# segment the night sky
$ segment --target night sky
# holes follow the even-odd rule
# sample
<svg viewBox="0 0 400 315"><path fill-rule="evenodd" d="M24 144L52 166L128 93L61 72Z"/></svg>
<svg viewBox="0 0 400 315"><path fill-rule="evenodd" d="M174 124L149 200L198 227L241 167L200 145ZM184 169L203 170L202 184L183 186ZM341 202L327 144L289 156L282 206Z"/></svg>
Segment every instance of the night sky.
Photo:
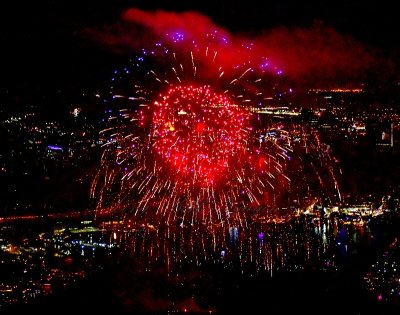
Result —
<svg viewBox="0 0 400 315"><path fill-rule="evenodd" d="M264 1L253 0L241 1L187 1L183 0L173 1L150 0L142 1L112 0L106 1L84 0L61 0L57 1L43 0L30 1L24 0L17 0L9 3L1 11L1 28L2 56L0 65L2 88L28 92L33 91L43 92L58 89L76 89L95 88L107 80L113 68L124 60L124 56L116 53L96 37L88 36L91 31L100 32L112 32L116 25L120 26L123 11L133 7L145 10L153 10L157 9L176 12L195 11L209 17L216 24L236 34L246 34L252 37L271 32L280 28L288 28L292 31L298 28L308 29L317 24L333 30L348 40L353 41L365 50L388 60L394 60L394 64L390 64L389 68L397 67L400 44L398 33L400 25L395 1L349 1L335 0L319 1L315 0L307 1L282 0ZM342 49L351 51L351 45ZM288 46L289 56L293 53Z"/></svg>

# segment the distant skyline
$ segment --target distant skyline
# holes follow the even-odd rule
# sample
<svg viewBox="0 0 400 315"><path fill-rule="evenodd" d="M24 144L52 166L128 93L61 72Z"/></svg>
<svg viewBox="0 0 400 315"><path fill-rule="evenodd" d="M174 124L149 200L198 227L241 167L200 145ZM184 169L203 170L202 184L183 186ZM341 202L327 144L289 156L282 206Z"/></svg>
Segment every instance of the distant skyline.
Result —
<svg viewBox="0 0 400 315"><path fill-rule="evenodd" d="M299 44L293 40L302 35L297 30L314 30L316 25L322 25L322 31L327 30L334 31L336 37L348 44L354 42L357 46L357 50L344 46L340 51L340 58L354 66L353 61L346 56L348 52L369 60L371 56L378 56L380 61L385 60L383 77L388 69L396 73L398 64L400 41L397 34L400 25L394 1L319 1L313 0L302 3L291 0L267 1L260 4L256 0L240 1L229 0L221 1L162 1L158 0L142 1L133 1L121 0L101 2L90 0L55 1L45 0L30 1L18 0L9 4L3 12L0 23L3 31L0 35L3 45L3 57L0 63L2 70L1 78L3 89L10 89L33 91L38 90L43 91L62 88L71 89L91 87L101 84L108 77L111 69L124 59L87 37L87 30L101 30L115 33L114 25L120 25L121 18L127 8L136 8L150 11L159 10L182 13L188 11L195 11L209 18L214 24L235 34L245 34L251 38L289 30L293 31L290 44ZM303 47L302 55L309 50L308 45L313 42L311 31L307 36L308 43ZM337 42L326 42L328 48L337 46ZM291 57L289 48L281 58ZM283 42L277 41L274 45L281 45L284 52ZM342 61L342 66L347 67L346 63ZM300 54L296 49L294 56ZM326 60L333 60L327 55ZM313 69L319 68L316 63ZM319 44L325 45L323 41Z"/></svg>

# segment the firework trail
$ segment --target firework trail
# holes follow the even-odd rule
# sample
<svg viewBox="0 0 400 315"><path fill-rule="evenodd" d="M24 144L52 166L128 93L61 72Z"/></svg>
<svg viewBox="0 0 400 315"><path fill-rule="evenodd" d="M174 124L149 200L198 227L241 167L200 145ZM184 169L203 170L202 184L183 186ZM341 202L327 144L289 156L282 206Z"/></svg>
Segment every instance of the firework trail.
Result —
<svg viewBox="0 0 400 315"><path fill-rule="evenodd" d="M290 179L284 174L290 150L291 137L279 138L272 136L263 128L258 128L258 116L253 114L255 108L264 106L274 93L278 93L277 84L282 71L269 65L267 58L249 58L252 45L243 45L236 55L236 66L227 68L224 64L232 65L232 60L227 63L222 52L229 49L229 38L208 33L202 41L186 40L181 32L166 35L165 41L143 50L131 59L130 65L119 71L115 71L106 110L108 117L105 128L101 133L104 143L102 162L92 187L92 196L97 199L97 208L101 211L110 210L141 221L170 224L221 223L229 221L242 222L246 216L246 209L273 207L277 195L290 184Z"/></svg>

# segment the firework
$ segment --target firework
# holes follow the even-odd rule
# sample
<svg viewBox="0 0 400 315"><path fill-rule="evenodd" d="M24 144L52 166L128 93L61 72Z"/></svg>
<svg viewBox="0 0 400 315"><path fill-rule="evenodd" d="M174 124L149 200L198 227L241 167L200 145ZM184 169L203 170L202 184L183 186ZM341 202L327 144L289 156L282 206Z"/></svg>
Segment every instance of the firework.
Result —
<svg viewBox="0 0 400 315"><path fill-rule="evenodd" d="M265 102L273 96L281 70L269 67L266 58L248 58L251 45L243 45L243 50L236 53L235 62L225 60L223 52L229 51L229 40L208 34L204 40L186 42L180 33L167 36L165 43L158 43L132 58L130 65L114 73L106 110L108 117L105 128L101 133L104 143L104 149L101 166L93 184L92 194L98 201L98 210L110 209L115 213L120 213L140 221L171 224L220 223L233 220L241 222L249 210L272 207L276 196L290 181L285 174L285 170L288 154L291 150L289 137L270 136L264 129L257 127L257 116L253 114L255 108L265 106ZM223 66L235 64L228 68Z"/></svg>

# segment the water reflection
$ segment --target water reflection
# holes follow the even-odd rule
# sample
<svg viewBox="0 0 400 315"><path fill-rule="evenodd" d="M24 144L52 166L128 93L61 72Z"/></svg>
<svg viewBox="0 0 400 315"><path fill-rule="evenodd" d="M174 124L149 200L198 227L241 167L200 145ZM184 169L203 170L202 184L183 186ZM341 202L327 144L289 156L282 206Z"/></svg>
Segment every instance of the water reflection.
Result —
<svg viewBox="0 0 400 315"><path fill-rule="evenodd" d="M79 297L87 295L88 308L92 308L93 294L90 290L78 291L76 296L65 296L65 289L87 276L102 283L102 303L115 303L123 313L129 311L183 312L188 311L229 313L244 304L242 311L247 311L250 303L254 310L263 305L265 298L270 305L282 307L289 298L306 307L309 293L317 297L324 303L331 303L335 299L360 293L365 287L364 276L369 265L388 244L387 227L393 225L393 234L397 230L398 224L386 223L380 218L357 220L338 215L327 218L322 215L309 214L297 216L249 221L244 224L234 224L207 226L153 226L149 224L137 225L129 221L73 221L41 222L7 223L1 227L3 270L22 270L10 273L10 278L4 273L0 286L2 293L0 304L29 303L35 298L56 293L71 301ZM372 300L388 300L398 294L398 284L393 282L398 278L398 241L386 255L381 256L366 277L368 286L375 295ZM99 277L93 277L96 271Z"/></svg>
<svg viewBox="0 0 400 315"><path fill-rule="evenodd" d="M132 230L123 224L113 231L115 239L127 254L134 258L136 262L146 270L150 270L165 265L169 274L179 274L185 272L185 266L190 264L199 267L213 265L239 272L243 274L254 275L262 273L272 276L278 271L327 270L337 270L346 260L351 255L356 254L360 242L369 242L371 238L368 225L345 224L336 217L330 219L306 215L261 223L253 221L245 226L219 225L209 227L203 226L166 226L162 227L144 226Z"/></svg>

